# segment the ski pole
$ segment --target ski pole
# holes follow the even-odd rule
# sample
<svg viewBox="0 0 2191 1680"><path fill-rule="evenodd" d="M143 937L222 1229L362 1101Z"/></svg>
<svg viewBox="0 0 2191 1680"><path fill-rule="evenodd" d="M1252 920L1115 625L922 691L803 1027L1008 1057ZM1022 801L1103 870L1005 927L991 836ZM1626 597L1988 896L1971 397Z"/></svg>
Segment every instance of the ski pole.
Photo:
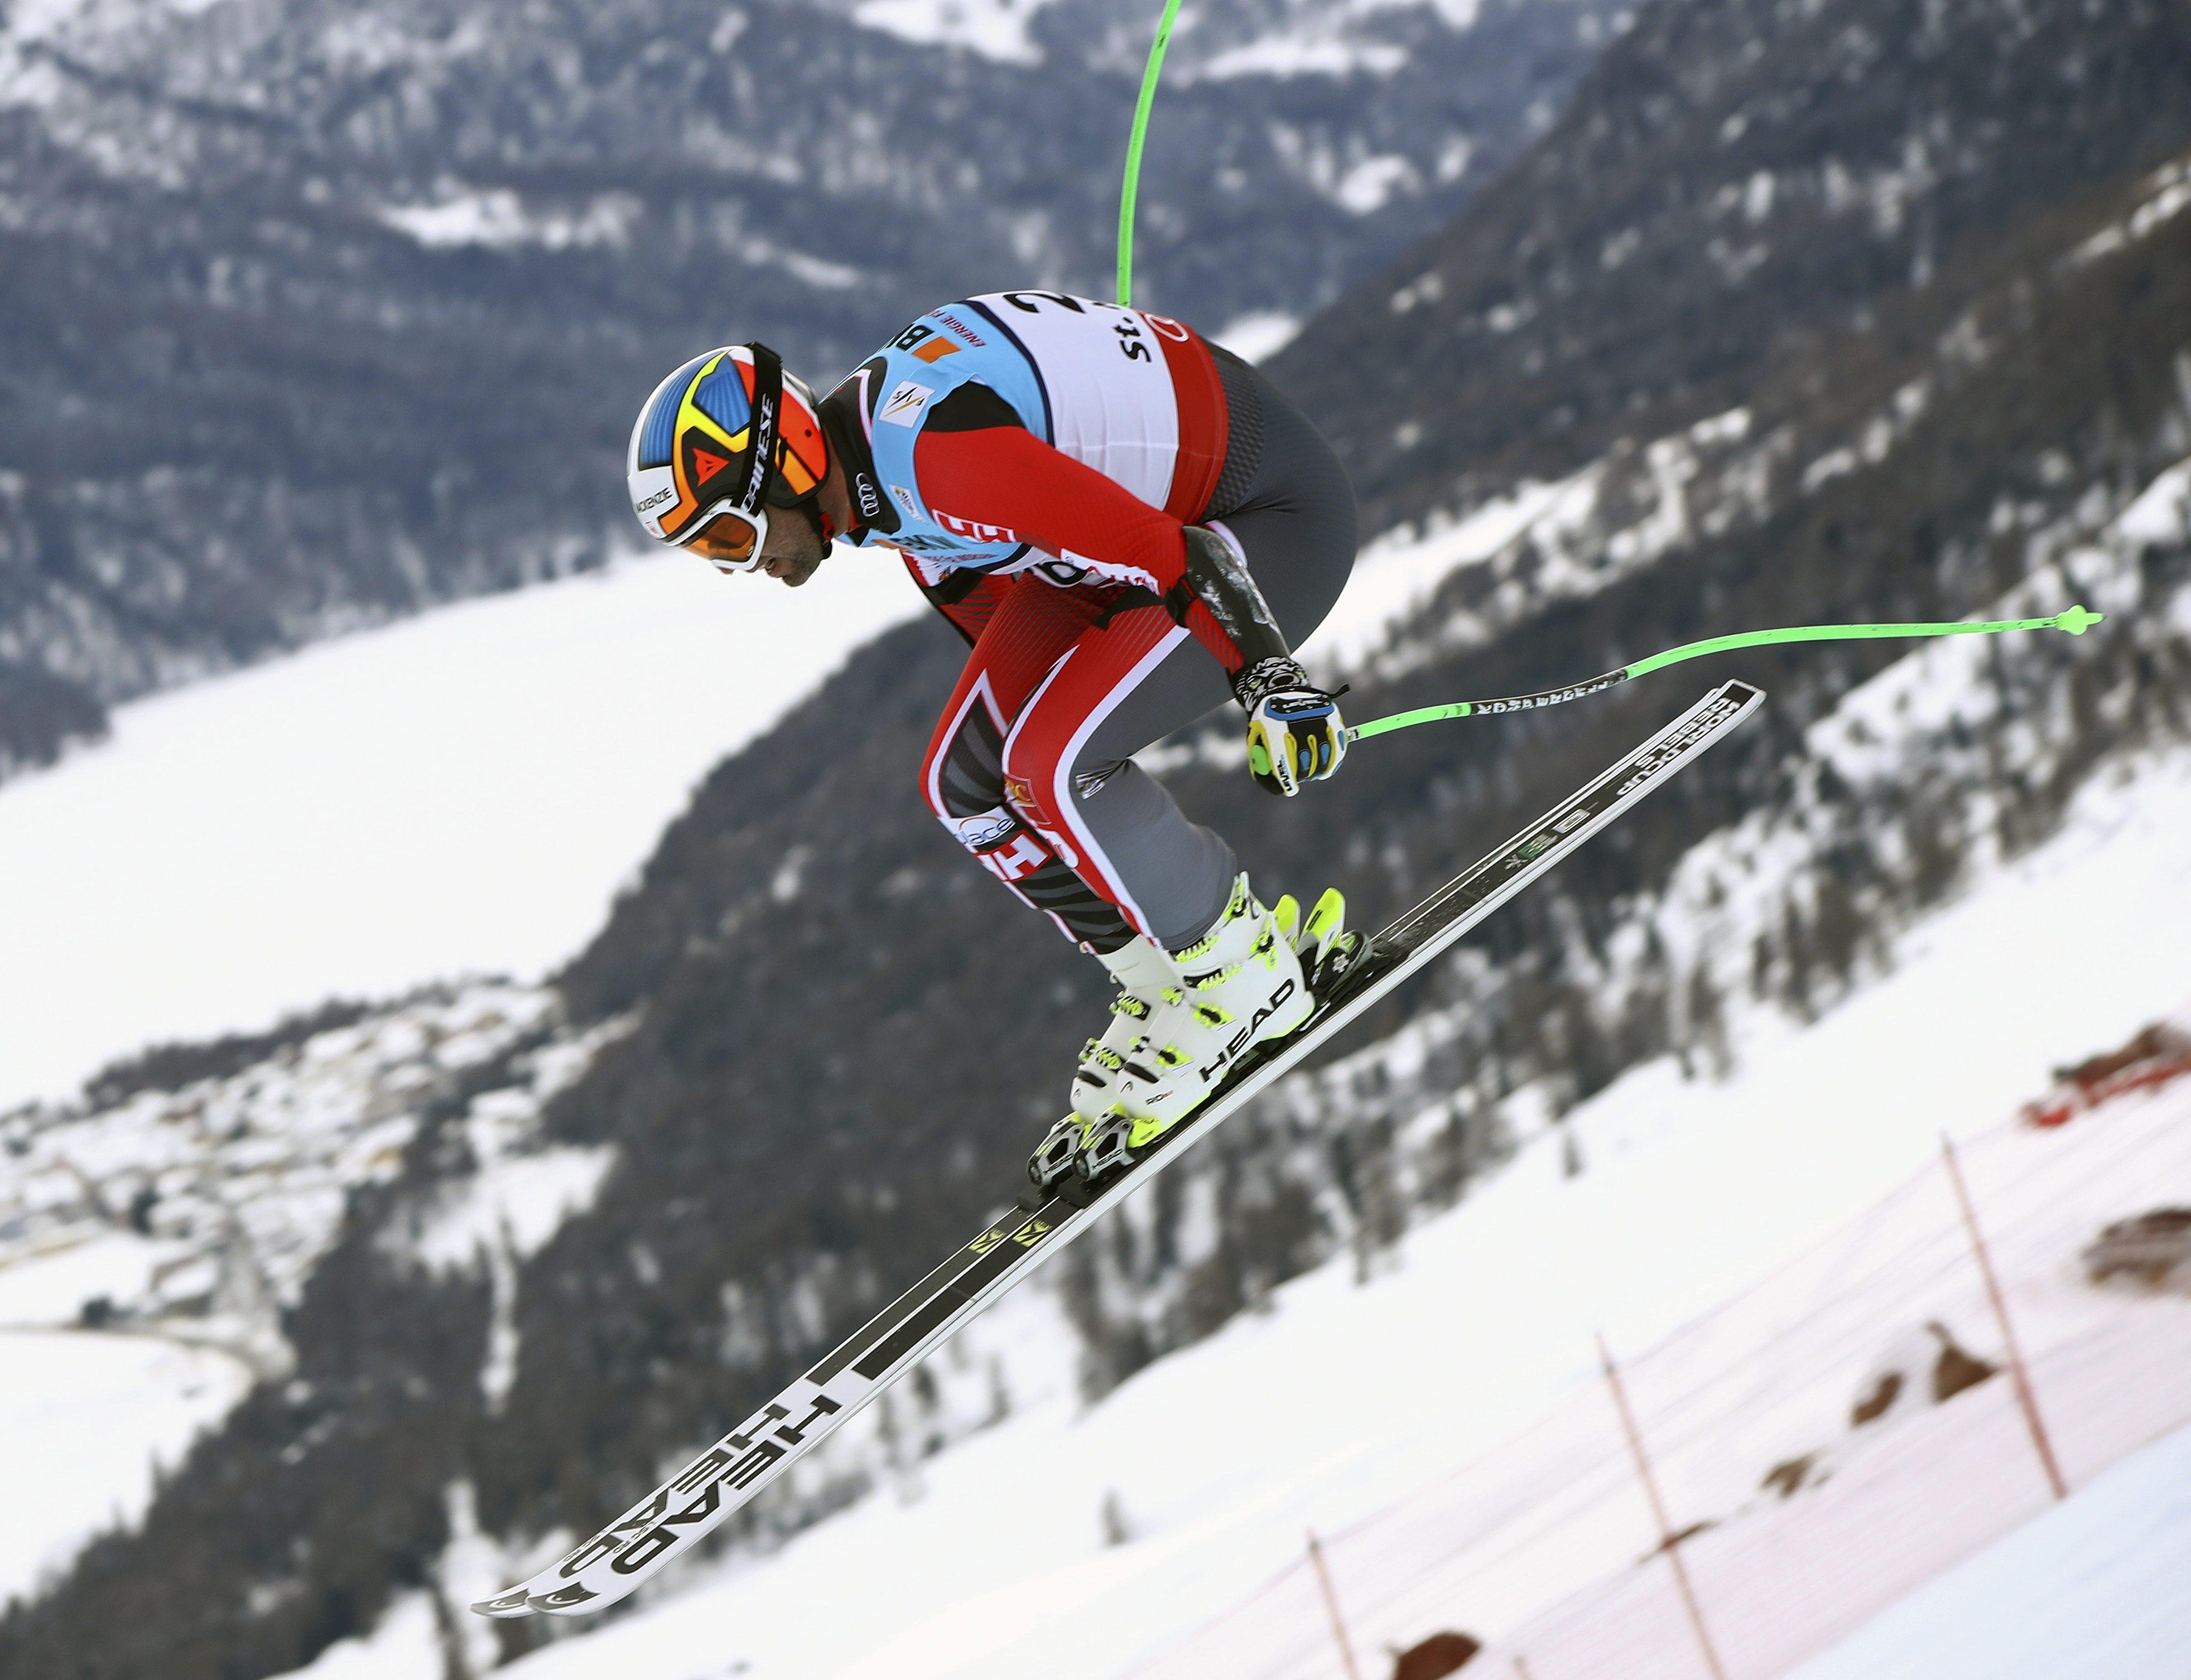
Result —
<svg viewBox="0 0 2191 1680"><path fill-rule="evenodd" d="M1528 695L1462 701L1415 709L1376 719L1347 729L1349 742L1428 722L1538 708L1578 700L1680 662L1741 648L1803 642L1935 637L2056 628L2079 636L2105 616L2074 604L2054 616L1986 622L1887 623L1798 627L1731 634L1692 643L1650 656L1576 684Z"/></svg>
<svg viewBox="0 0 2191 1680"><path fill-rule="evenodd" d="M1121 306L1130 304L1133 231L1138 180L1145 136L1162 65L1181 0L1167 0L1145 68L1130 137L1120 204L1117 267L1117 300Z"/></svg>

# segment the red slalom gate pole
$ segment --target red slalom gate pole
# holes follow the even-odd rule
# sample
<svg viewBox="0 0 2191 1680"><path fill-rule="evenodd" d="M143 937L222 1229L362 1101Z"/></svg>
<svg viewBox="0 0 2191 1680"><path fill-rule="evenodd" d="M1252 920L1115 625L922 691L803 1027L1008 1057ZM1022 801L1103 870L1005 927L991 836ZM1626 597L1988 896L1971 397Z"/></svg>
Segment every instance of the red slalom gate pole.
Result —
<svg viewBox="0 0 2191 1680"><path fill-rule="evenodd" d="M1602 1370L1611 1388L1636 1464L1661 1535L1661 1547L1671 1566L1679 1591L1709 1671L1715 1680L1726 1680L1725 1671L1711 1640L1700 1607L1682 1559L1667 1512L1656 1483L1642 1438L1602 1331L1596 1336Z"/></svg>
<svg viewBox="0 0 2191 1680"><path fill-rule="evenodd" d="M2017 1342L2005 1298L1990 1260L1989 1253L1951 1138L1943 1132L1942 1144L1944 1161L2004 1343L2014 1388L2034 1444L2057 1501L2067 1499L2069 1490L2056 1458Z"/></svg>

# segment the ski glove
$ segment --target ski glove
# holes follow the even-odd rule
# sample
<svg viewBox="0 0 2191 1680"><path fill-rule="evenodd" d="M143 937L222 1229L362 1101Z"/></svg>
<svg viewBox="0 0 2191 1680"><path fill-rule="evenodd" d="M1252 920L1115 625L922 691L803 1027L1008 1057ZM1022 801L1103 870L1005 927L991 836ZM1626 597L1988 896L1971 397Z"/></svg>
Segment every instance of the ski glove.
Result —
<svg viewBox="0 0 2191 1680"><path fill-rule="evenodd" d="M1295 797L1308 781L1324 780L1335 772L1345 757L1348 738L1336 701L1346 689L1329 694L1312 685L1300 666L1289 657L1264 659L1241 671L1232 681L1236 698L1248 714L1247 739L1249 770L1259 786L1280 797Z"/></svg>
<svg viewBox="0 0 2191 1680"><path fill-rule="evenodd" d="M1315 688L1291 653L1260 590L1232 543L1214 530L1189 525L1183 529L1187 554L1181 582L1165 599L1175 622L1187 625L1190 604L1198 599L1243 661L1232 682L1235 698L1248 714L1249 766L1259 786L1282 797L1294 797L1307 781L1324 779L1336 771L1346 749L1346 730L1335 704L1338 695Z"/></svg>

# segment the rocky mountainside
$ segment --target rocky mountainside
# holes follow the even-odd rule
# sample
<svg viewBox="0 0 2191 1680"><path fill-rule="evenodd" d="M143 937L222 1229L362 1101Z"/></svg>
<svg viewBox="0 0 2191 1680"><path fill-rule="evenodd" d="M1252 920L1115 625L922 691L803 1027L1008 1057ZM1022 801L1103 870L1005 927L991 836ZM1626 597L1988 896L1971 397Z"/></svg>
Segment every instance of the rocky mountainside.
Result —
<svg viewBox="0 0 2191 1680"><path fill-rule="evenodd" d="M1760 382L1865 341L1883 298L1937 291L1941 278L1994 245L2030 210L2171 156L2191 140L2191 14L2165 0L2123 0L2097 9L2066 0L1978 0L1949 7L1908 0L1836 0L1824 5L1722 0L1719 3L1651 7L1595 70L1564 122L1473 207L1327 311L1275 364L1283 383L1309 400L1348 462L1373 529L1475 499L1526 476L1568 473L1621 438L1659 436L1749 400Z"/></svg>
<svg viewBox="0 0 2191 1680"><path fill-rule="evenodd" d="M113 701L363 621L589 565L627 531L617 465L634 406L667 366L726 337L762 336L825 378L936 298L1015 282L1108 287L1118 159L1155 11L1083 0L998 8L891 0L515 5L86 0L0 11L0 775L92 732ZM1485 7L1218 0L1184 27L1147 162L1140 249L1143 296L1215 326L1250 314L1299 316L1443 218L1546 124L1603 33L1594 0L1496 0Z"/></svg>
<svg viewBox="0 0 2191 1680"><path fill-rule="evenodd" d="M1739 670L1768 689L1767 717L1492 922L1317 1067L1267 1098L1059 1269L1092 1390L1209 1329L1337 1244L1374 1246L1496 1159L1507 1127L1558 1112L1642 1059L1670 1054L1700 1079L1736 1053L1745 1012L1816 1013L1891 958L1891 936L1978 865L2040 839L2097 765L2191 730L2191 136L2161 158L2112 139L2049 175L2012 151L1994 81L1951 82L1942 122L2000 141L1970 179L1995 209L1916 268L1898 258L1718 377L1670 395L1644 362L1544 364L1545 401L1599 415L1599 443L1530 464L1467 429L1508 390L1499 366L1459 366L1451 443L1426 406L1420 447L1448 451L1410 532L1373 544L1364 568L1439 559L1451 576L1351 670L1350 714L1550 686L1699 636L1781 623L2047 613L2079 599L2109 616L2091 633L1909 648L1857 643L1741 656ZM928 622L897 630L706 784L525 1037L413 1121L399 1174L359 1193L283 1323L292 1374L266 1385L168 1482L141 1529L100 1540L57 1589L0 1620L0 1669L111 1679L225 1680L280 1673L373 1619L397 1585L437 1586L459 1547L540 1550L555 1527L617 1507L984 1216L1056 1105L1060 1070L1101 1007L1096 971L969 866L907 780L958 656L948 633ZM1280 806L1247 785L1228 721L1159 755L1182 802L1235 837L1261 883L1344 886L1365 924L1505 837L1693 692L1676 673L1564 710L1420 729L1365 744L1331 791ZM1812 86L1817 120L1859 128L1870 82L1819 75L1816 44L1879 29L1873 0L1825 0L1802 31L1714 35L1734 6L1661 0L1612 47L1545 149L1592 131L1689 136L1653 154L1669 200L1704 203L1723 180L1720 125L1686 125L1651 68L1687 29L1687 78ZM481 1114L522 1113L523 1149L609 1162L586 1208L496 1269L418 1266L418 1234L475 1179ZM2153 137L2182 111L2155 73L2069 83L2056 130ZM751 1545L828 1509L873 1479L856 1459L819 1467L725 1537ZM2131 5L2080 18L2083 63L2128 63L2154 18ZM1488 237L1515 175L1439 238L1494 273L1513 249ZM236 1070L185 1055L117 1076L106 1105ZM1361 389L1411 390L1413 348L1367 335L1349 372ZM505 1624L485 1653L450 1611L449 1672L471 1673L543 1631ZM1940 14L1969 65L2004 26L1985 7ZM935 1441L981 1419L947 1376L928 1390ZM1672 308L1657 354L1678 361L1715 317ZM1395 508L1412 452L1357 457ZM1478 276L1460 268L1422 318L1459 321ZM1357 296L1304 334L1368 332ZM2017 14L2040 38L2055 26L2043 3ZM39 1138L94 1115L24 1120Z"/></svg>

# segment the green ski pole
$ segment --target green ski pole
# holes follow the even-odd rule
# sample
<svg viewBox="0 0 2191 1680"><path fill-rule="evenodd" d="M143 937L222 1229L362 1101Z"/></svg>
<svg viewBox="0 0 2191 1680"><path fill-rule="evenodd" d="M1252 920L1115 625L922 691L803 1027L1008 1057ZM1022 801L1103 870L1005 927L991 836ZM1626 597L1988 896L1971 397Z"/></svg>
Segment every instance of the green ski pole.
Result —
<svg viewBox="0 0 2191 1680"><path fill-rule="evenodd" d="M1741 648L1803 642L1932 637L2053 628L2079 636L2104 616L2074 605L2051 617L1985 622L1900 623L1798 627L1731 634L1686 644L1571 685L1528 695L1453 702L1395 714L1348 729L1350 742L1432 721L1539 708L1578 700L1677 663ZM1180 0L1167 0L1147 60L1130 133L1120 201L1117 273L1118 303L1130 304L1133 230L1139 177L1148 121Z"/></svg>
<svg viewBox="0 0 2191 1680"><path fill-rule="evenodd" d="M1145 68L1130 133L1120 202L1117 268L1117 302L1124 307L1130 303L1133 233L1138 180L1147 128L1171 31L1180 7L1180 0L1167 0Z"/></svg>
<svg viewBox="0 0 2191 1680"><path fill-rule="evenodd" d="M1428 722L1539 708L1578 700L1680 662L1742 648L1804 642L1938 637L2055 628L2079 636L2105 616L2074 604L2054 616L1989 622L1896 623L1798 627L1731 634L1682 645L1574 684L1528 695L1455 702L1403 712L1350 728L1347 739L1353 741Z"/></svg>

